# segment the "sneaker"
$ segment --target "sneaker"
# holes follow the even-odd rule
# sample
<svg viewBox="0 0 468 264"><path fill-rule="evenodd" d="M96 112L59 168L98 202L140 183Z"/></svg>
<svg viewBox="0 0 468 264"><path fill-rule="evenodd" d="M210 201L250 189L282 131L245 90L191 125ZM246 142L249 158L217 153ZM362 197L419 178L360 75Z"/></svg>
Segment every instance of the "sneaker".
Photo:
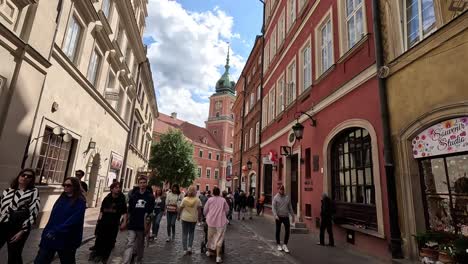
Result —
<svg viewBox="0 0 468 264"><path fill-rule="evenodd" d="M283 245L283 249L285 253L290 253L289 249L288 249L287 245Z"/></svg>
<svg viewBox="0 0 468 264"><path fill-rule="evenodd" d="M183 255L186 256L184 255L188 255L188 251L186 250L185 249Z"/></svg>
<svg viewBox="0 0 468 264"><path fill-rule="evenodd" d="M277 246L277 250L280 251L284 250L283 249L281 245L279 243Z"/></svg>
<svg viewBox="0 0 468 264"><path fill-rule="evenodd" d="M170 242L171 240L171 238L169 236L166 240L166 242Z"/></svg>
<svg viewBox="0 0 468 264"><path fill-rule="evenodd" d="M216 257L216 263L222 263L222 258L220 257Z"/></svg>
<svg viewBox="0 0 468 264"><path fill-rule="evenodd" d="M188 254L192 254L192 249L190 246L187 251Z"/></svg>
<svg viewBox="0 0 468 264"><path fill-rule="evenodd" d="M206 256L209 257L211 256L211 253L208 249L206 252Z"/></svg>

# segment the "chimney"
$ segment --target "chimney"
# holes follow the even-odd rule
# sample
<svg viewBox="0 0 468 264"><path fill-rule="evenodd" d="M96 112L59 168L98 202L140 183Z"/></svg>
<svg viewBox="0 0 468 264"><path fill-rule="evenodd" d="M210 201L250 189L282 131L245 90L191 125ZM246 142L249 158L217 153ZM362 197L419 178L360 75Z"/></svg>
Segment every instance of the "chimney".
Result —
<svg viewBox="0 0 468 264"><path fill-rule="evenodd" d="M171 118L176 119L177 119L177 113L176 112L172 112L171 114Z"/></svg>

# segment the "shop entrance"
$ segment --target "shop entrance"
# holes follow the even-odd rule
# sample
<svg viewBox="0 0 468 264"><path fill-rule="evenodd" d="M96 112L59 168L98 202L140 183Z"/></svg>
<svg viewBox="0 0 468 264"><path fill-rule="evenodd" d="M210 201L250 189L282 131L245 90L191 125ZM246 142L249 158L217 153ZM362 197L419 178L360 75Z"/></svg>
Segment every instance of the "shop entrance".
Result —
<svg viewBox="0 0 468 264"><path fill-rule="evenodd" d="M421 177L421 184L423 192L423 198L426 225L430 230L457 232L455 233L461 233L466 236L468 235L468 152L428 158L419 160L419 164Z"/></svg>
<svg viewBox="0 0 468 264"><path fill-rule="evenodd" d="M265 199L265 203L267 204L271 204L272 202L272 165L267 164L269 165L264 165L264 175L263 188Z"/></svg>
<svg viewBox="0 0 468 264"><path fill-rule="evenodd" d="M291 186L290 190L290 194L291 202L294 212L297 214L298 194L298 154L296 154L291 157L291 161L290 186Z"/></svg>

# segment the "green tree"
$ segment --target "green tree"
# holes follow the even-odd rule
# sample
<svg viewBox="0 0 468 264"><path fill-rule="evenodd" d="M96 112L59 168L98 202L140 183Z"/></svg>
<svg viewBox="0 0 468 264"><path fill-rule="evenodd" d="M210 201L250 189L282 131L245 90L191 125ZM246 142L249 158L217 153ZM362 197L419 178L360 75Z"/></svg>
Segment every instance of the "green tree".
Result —
<svg viewBox="0 0 468 264"><path fill-rule="evenodd" d="M178 184L183 187L191 185L196 176L195 165L193 158L193 147L191 143L185 139L180 130L170 130L168 133L161 135L159 142L152 146L151 153L151 157L148 165L153 169L157 178L162 181L171 184Z"/></svg>

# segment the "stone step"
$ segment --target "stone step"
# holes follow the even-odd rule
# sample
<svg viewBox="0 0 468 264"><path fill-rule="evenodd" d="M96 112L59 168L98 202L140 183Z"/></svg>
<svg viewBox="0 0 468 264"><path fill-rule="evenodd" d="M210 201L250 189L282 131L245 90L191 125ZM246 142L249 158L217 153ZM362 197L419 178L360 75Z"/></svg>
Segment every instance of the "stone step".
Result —
<svg viewBox="0 0 468 264"><path fill-rule="evenodd" d="M303 222L296 222L294 225L294 227L299 228L307 228L307 225Z"/></svg>
<svg viewBox="0 0 468 264"><path fill-rule="evenodd" d="M291 227L291 234L307 234L309 233L309 229L307 228L301 228Z"/></svg>

